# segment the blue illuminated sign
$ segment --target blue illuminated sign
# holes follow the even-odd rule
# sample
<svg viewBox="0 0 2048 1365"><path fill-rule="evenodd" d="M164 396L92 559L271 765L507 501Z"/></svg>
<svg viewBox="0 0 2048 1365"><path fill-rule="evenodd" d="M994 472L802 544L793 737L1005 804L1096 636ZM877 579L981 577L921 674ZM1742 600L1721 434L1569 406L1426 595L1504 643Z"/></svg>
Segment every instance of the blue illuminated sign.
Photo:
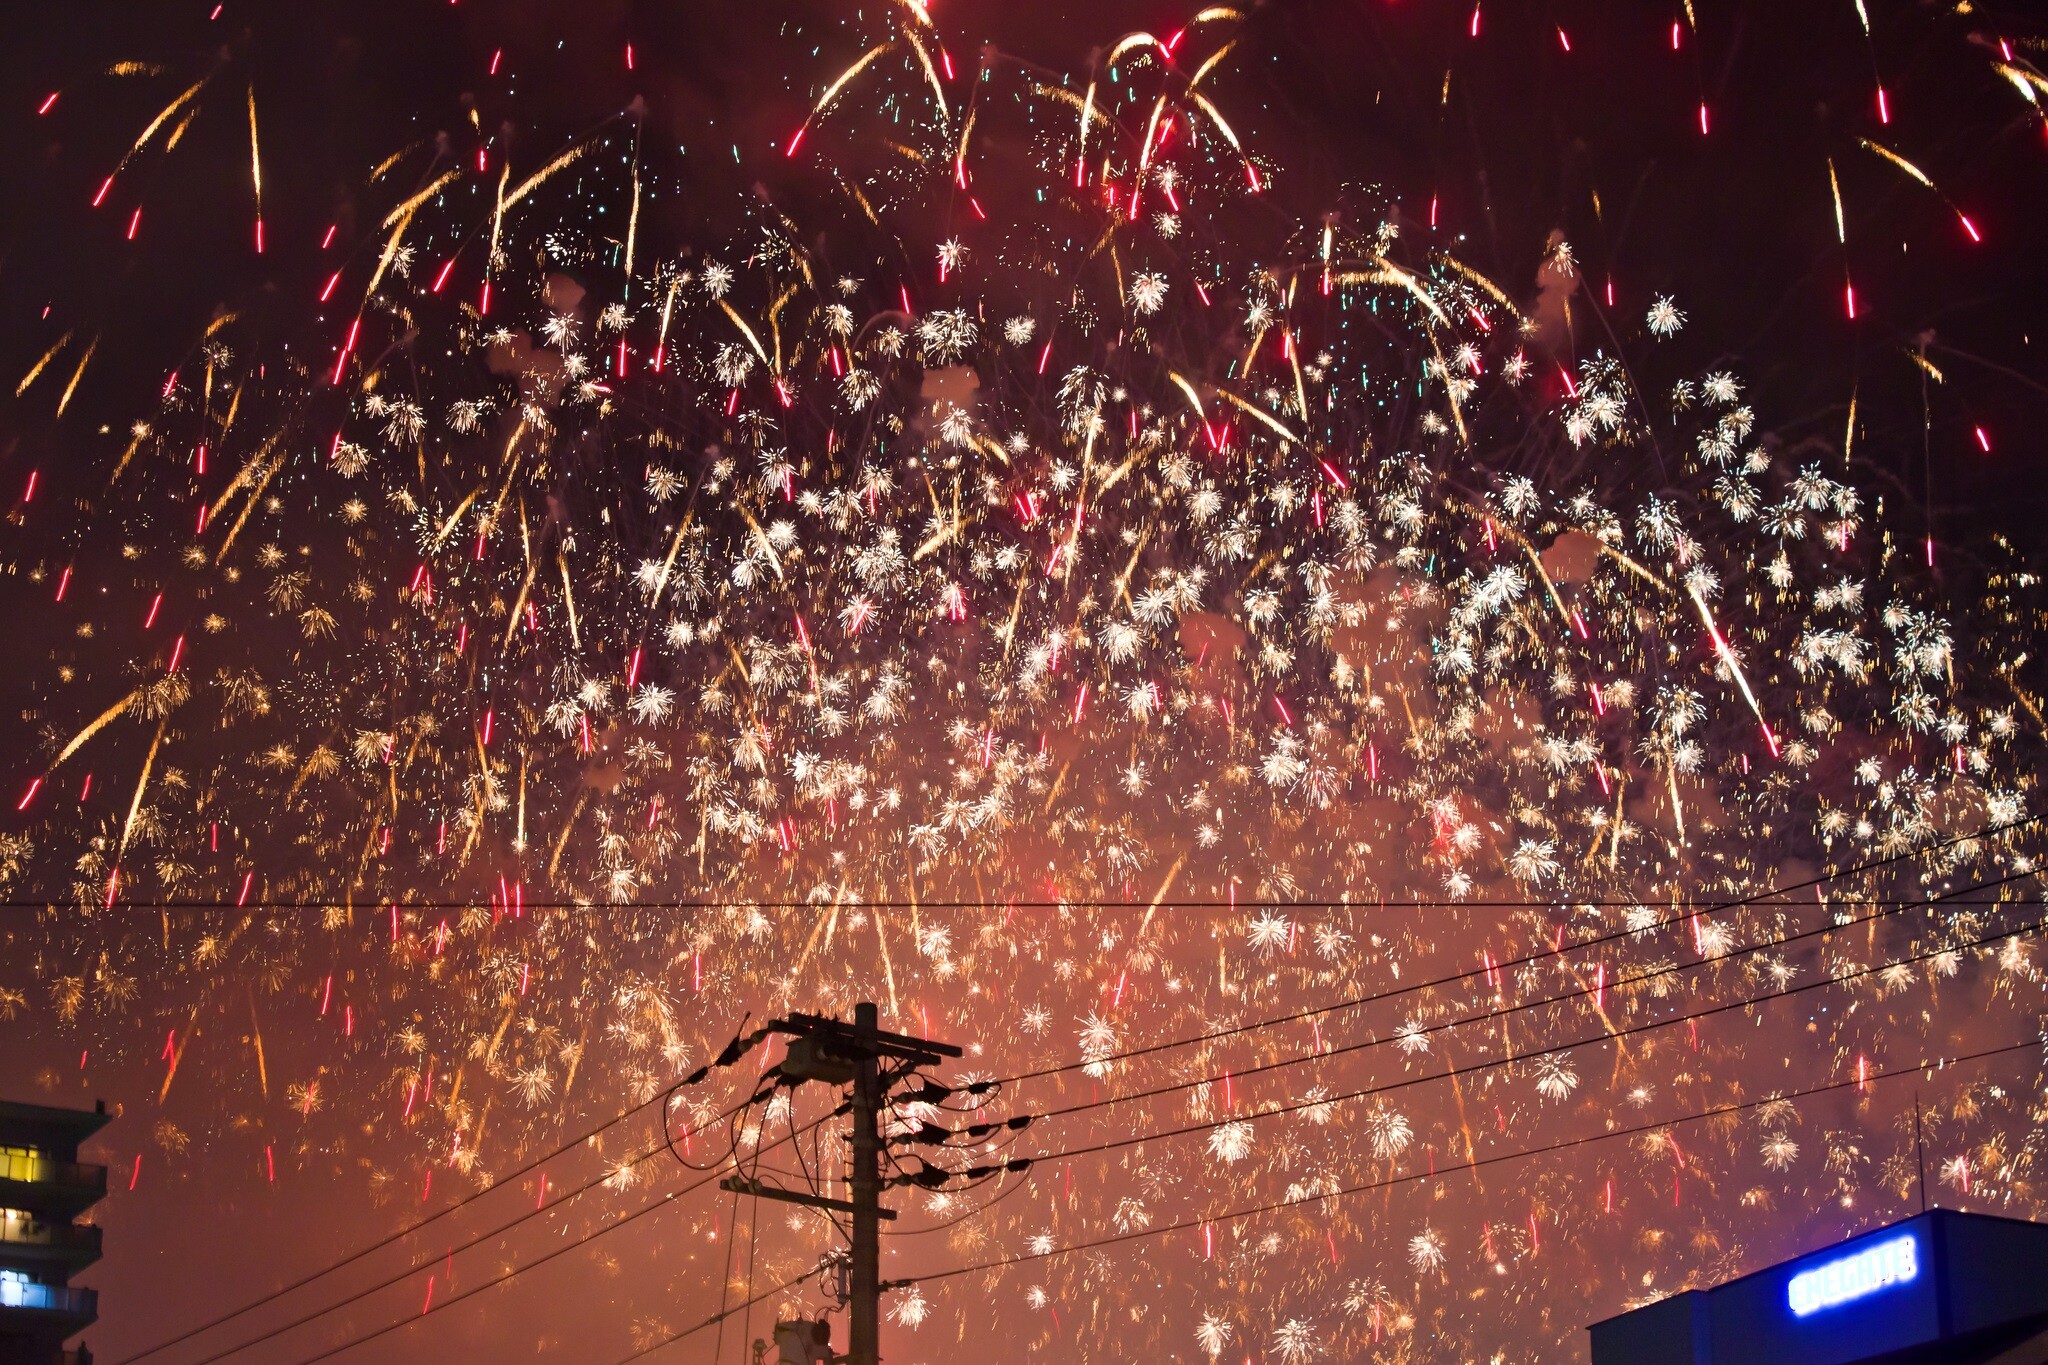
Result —
<svg viewBox="0 0 2048 1365"><path fill-rule="evenodd" d="M1800 1317L1861 1298L1915 1279L1919 1270L1916 1240L1910 1233L1875 1244L1797 1274L1788 1282L1787 1297L1792 1312Z"/></svg>

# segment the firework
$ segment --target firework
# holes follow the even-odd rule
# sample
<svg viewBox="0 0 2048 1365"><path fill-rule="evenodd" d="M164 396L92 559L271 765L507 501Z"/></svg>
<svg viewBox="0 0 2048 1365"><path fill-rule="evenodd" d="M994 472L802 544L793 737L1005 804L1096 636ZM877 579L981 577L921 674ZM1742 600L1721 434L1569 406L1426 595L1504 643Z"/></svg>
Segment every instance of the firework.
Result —
<svg viewBox="0 0 2048 1365"><path fill-rule="evenodd" d="M74 508L33 502L9 530L13 602L70 637L39 699L0 882L22 904L0 1013L101 1053L163 1048L154 1144L244 1146L430 1211L529 1157L578 1115L648 1101L716 1052L743 1010L842 1010L870 996L906 1028L975 1043L968 1079L1080 1063L1004 1091L995 1114L1160 1088L1129 1111L1066 1119L1045 1151L1121 1132L1198 1129L1041 1174L975 1217L973 1195L919 1195L920 1263L1024 1252L1194 1220L1131 1265L1067 1262L897 1294L889 1321L909 1341L997 1306L1038 1347L1102 1338L1217 1358L1250 1342L1293 1362L1568 1343L1582 1321L1727 1270L1755 1222L1897 1196L1909 1147L1880 1096L1829 1093L1550 1162L1337 1200L1334 1191L1543 1142L1901 1064L2037 1014L2042 983L2025 936L1980 946L2028 875L2038 702L2023 682L2032 581L1999 561L1968 604L1944 599L1835 449L1784 448L1674 297L1651 293L1595 345L1569 319L1590 294L1562 237L1529 281L1489 278L1394 198L1356 190L1294 223L1272 206L1287 177L1224 93L1245 16L1216 8L1172 36L1132 35L1072 83L994 54L962 73L929 11L904 5L820 83L781 151L818 193L690 221L631 116L524 164L419 146L378 168L375 225L284 334L223 315L103 448L106 478ZM2031 1086L1966 1080L1936 1116L1941 1178L1991 1207L2033 1210ZM710 1311L734 1236L708 1199L667 1215L694 1234L671 1269ZM733 1129L731 1150L830 1161L814 1121L784 1101ZM762 1284L799 1276L833 1241L825 1220L757 1226ZM98 344L82 332L49 346L18 382L62 414ZM1839 977L1829 1008L1748 1019L1686 1014ZM1134 1057L1134 1051L1326 1001L1398 992L1350 1011ZM585 1174L627 1205L660 1168L614 1142ZM1977 886L1980 899L1791 938L1890 901ZM220 982L246 983L247 1037L194 1035ZM130 158L215 98L200 80L146 124ZM694 1156L719 1103L681 1097L668 1145ZM1284 1192L1327 1202L1249 1222L1200 1215ZM245 103L258 251L265 215L255 90ZM1572 1008L1509 1018L1498 1010L1566 991ZM1815 870L1888 859L1879 872L1815 884ZM1436 1072L1396 1098L1363 1092Z"/></svg>

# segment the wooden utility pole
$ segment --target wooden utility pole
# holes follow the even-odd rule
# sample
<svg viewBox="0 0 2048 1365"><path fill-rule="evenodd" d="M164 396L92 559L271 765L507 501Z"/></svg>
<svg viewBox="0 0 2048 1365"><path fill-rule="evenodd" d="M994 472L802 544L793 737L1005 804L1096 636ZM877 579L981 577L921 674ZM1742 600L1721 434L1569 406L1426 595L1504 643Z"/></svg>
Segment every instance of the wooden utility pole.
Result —
<svg viewBox="0 0 2048 1365"><path fill-rule="evenodd" d="M879 1263L880 1181L880 1114L882 1099L879 1055L876 1049L878 1010L873 1002L861 1002L855 1006L854 1041L856 1055L852 1102L852 1132L849 1179L853 1218L850 1271L851 1289L849 1348L849 1365L879 1365L880 1268Z"/></svg>
<svg viewBox="0 0 2048 1365"><path fill-rule="evenodd" d="M851 1215L849 1350L842 1359L849 1365L880 1365L879 1340L880 1305L879 1223L896 1218L895 1211L881 1207L882 1112L893 1084L917 1069L964 1055L959 1047L880 1030L878 1008L872 1001L856 1004L853 1022L798 1013L766 1025L769 1031L790 1036L789 1052L776 1071L790 1084L810 1082L851 1087L848 1201L786 1190L736 1176L721 1182L722 1188L754 1196ZM895 1064L885 1077L884 1059Z"/></svg>

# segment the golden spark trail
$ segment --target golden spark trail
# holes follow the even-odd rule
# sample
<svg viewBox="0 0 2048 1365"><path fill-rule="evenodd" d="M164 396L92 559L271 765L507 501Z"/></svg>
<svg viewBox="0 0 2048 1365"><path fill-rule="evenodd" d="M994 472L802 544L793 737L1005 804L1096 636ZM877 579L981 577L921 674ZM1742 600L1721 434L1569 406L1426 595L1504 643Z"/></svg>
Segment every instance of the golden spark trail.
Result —
<svg viewBox="0 0 2048 1365"><path fill-rule="evenodd" d="M56 415L61 417L68 406L99 344L97 335L88 346L80 360L56 407Z"/></svg>
<svg viewBox="0 0 2048 1365"><path fill-rule="evenodd" d="M257 107L252 84L247 90L247 103L249 123L252 179L252 185L255 213L256 248L260 255L264 247L263 233L262 180L258 134Z"/></svg>
<svg viewBox="0 0 2048 1365"><path fill-rule="evenodd" d="M139 685L97 717L69 741L52 762L46 771L53 771L73 755L99 731L128 711L141 696L144 690Z"/></svg>
<svg viewBox="0 0 2048 1365"><path fill-rule="evenodd" d="M16 387L15 394L17 398L21 397L41 373L69 342L74 334L71 330L66 330L50 348L28 371Z"/></svg>
<svg viewBox="0 0 2048 1365"><path fill-rule="evenodd" d="M167 721L160 721L145 758L112 863L117 867L128 846L141 806L149 778L165 732Z"/></svg>

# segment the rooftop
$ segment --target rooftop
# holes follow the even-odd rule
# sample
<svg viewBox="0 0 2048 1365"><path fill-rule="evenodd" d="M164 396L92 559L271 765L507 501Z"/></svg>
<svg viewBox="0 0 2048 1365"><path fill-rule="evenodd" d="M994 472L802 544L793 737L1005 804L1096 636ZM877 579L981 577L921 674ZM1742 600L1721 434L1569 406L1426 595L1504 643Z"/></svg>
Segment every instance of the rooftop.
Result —
<svg viewBox="0 0 2048 1365"><path fill-rule="evenodd" d="M73 1141L81 1141L95 1133L112 1121L102 1102L93 1111L0 1100L0 1135L12 1130L35 1128L68 1130Z"/></svg>
<svg viewBox="0 0 2048 1365"><path fill-rule="evenodd" d="M1837 1365L1893 1359L1899 1351L1947 1362L1988 1361L2015 1342L2048 1331L2048 1224L1935 1208L1707 1289L1689 1290L1591 1325L1593 1365L1733 1365L1765 1360L1781 1365Z"/></svg>

